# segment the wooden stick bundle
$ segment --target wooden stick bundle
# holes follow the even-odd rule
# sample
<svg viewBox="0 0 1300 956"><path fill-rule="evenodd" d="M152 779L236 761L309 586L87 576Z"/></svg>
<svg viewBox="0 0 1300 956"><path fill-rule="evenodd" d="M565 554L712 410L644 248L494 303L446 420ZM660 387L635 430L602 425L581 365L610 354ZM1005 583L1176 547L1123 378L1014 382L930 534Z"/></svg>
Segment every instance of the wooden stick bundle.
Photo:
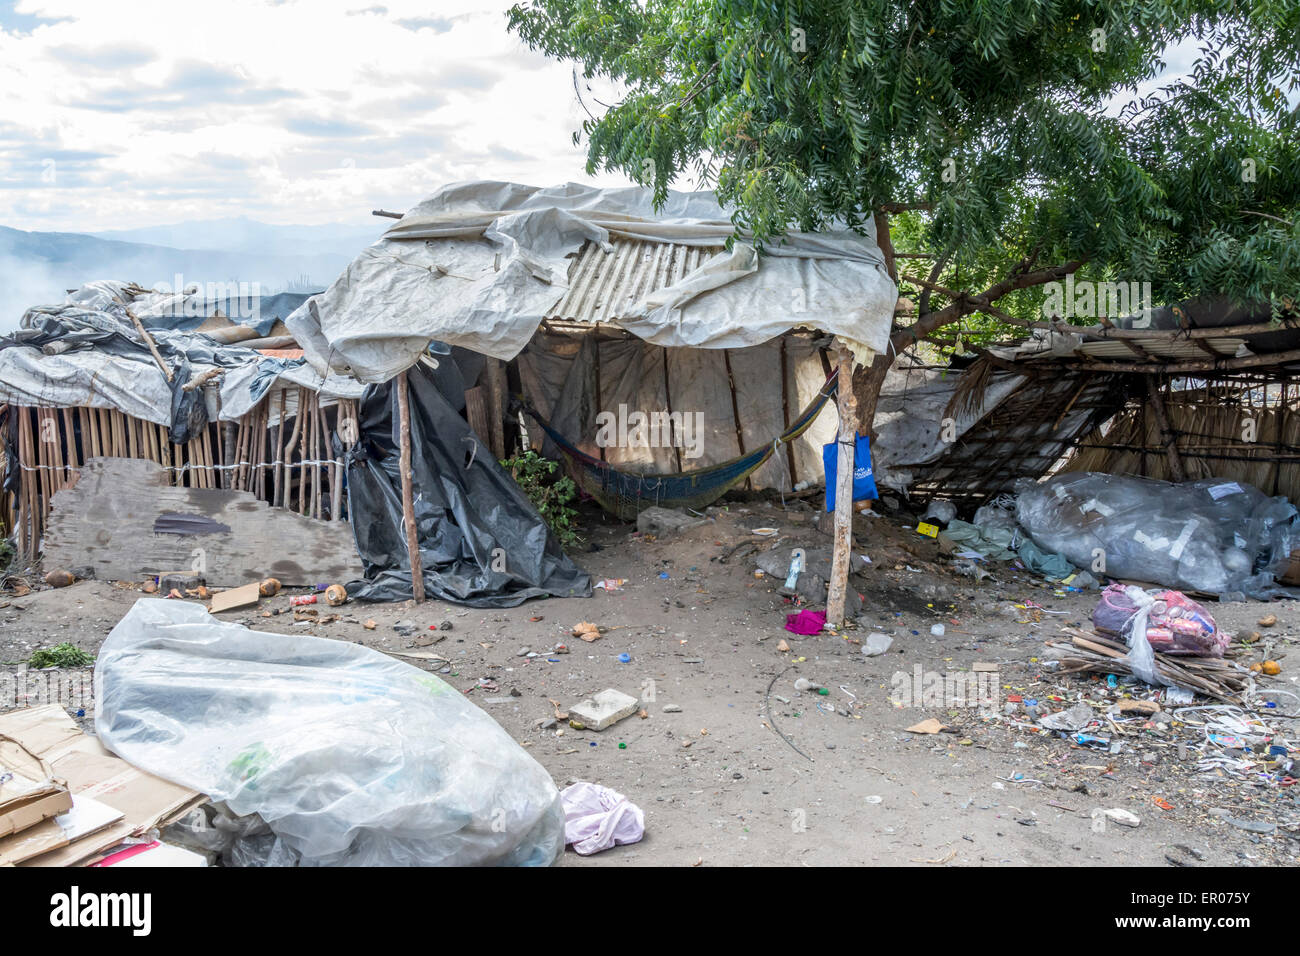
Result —
<svg viewBox="0 0 1300 956"><path fill-rule="evenodd" d="M1170 655L1155 651L1155 668L1157 676L1169 684L1200 692L1209 697L1231 703L1241 704L1243 694L1253 674L1231 659L1232 654L1240 652L1230 649L1228 657L1220 658ZM1128 659L1128 648L1123 641L1097 634L1089 634L1077 628L1067 627L1061 630L1070 636L1070 641L1048 641L1047 646L1061 665L1060 673L1101 673L1134 674Z"/></svg>

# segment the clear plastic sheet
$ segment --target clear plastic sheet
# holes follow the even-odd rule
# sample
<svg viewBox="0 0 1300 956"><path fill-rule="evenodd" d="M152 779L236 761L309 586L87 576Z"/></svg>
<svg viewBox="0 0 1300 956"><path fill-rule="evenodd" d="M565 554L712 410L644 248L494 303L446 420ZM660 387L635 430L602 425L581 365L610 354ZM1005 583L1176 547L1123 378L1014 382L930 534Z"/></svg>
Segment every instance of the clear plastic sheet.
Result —
<svg viewBox="0 0 1300 956"><path fill-rule="evenodd" d="M136 766L225 802L234 816L259 814L277 838L247 859L306 865L550 865L564 849L564 811L551 776L489 716L437 677L363 646L328 639L258 632L214 620L201 606L171 600L141 599L117 625L102 646L95 670L96 730L104 746Z"/></svg>
<svg viewBox="0 0 1300 956"><path fill-rule="evenodd" d="M1073 565L1109 576L1147 581L1166 587L1222 595L1238 593L1262 600L1290 592L1274 584L1275 574L1286 565L1296 534L1296 509L1284 498L1270 498L1246 483L1219 479L1205 479L1177 484L1128 476L1083 472L1058 475L1043 482L1024 481L1018 487L1017 520L1041 548L1064 555Z"/></svg>

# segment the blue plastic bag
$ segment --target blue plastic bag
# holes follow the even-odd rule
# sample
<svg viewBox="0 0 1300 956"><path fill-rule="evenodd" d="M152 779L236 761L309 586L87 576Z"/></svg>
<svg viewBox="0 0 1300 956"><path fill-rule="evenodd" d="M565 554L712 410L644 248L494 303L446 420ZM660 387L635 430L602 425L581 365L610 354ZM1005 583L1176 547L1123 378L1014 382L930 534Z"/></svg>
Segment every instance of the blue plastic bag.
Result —
<svg viewBox="0 0 1300 956"><path fill-rule="evenodd" d="M878 495L874 479L871 459L870 440L868 436L858 436L856 441L853 476L853 500L877 499ZM832 442L823 446L823 454L826 494L826 508L828 512L833 511L835 506L835 492L838 457L838 443Z"/></svg>

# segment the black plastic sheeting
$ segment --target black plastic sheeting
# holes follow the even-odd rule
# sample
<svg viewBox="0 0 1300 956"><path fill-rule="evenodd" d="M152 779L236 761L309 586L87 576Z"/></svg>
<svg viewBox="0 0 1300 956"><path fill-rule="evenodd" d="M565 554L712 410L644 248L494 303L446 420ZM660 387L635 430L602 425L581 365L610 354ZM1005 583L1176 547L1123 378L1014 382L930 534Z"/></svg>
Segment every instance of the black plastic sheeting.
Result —
<svg viewBox="0 0 1300 956"><path fill-rule="evenodd" d="M412 441L412 473L415 515L426 595L470 607L511 607L533 597L558 596L591 597L591 578L566 556L527 497L461 417L465 384L454 361L444 356L435 371L419 363L408 372ZM397 601L413 597L403 524L396 382L367 387L360 403L360 439L346 457L349 514L366 578L347 584L348 596L364 600Z"/></svg>

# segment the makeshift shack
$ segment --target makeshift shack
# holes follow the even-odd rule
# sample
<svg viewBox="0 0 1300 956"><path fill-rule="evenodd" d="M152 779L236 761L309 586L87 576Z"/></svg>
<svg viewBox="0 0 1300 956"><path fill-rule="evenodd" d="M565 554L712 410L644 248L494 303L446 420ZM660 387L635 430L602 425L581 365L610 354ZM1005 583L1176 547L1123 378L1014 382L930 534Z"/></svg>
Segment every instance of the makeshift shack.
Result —
<svg viewBox="0 0 1300 956"><path fill-rule="evenodd" d="M385 381L415 360L431 340L462 347L486 356L484 438L492 442L508 412L508 391L523 397L528 413L524 426L532 443L566 459L583 490L625 518L652 504L702 506L737 484L786 491L822 481L821 447L835 435L833 418L816 419L830 392L833 337L864 358L885 347L896 293L874 239L846 231L816 235L795 233L759 251L742 241L728 244L735 227L710 193L673 193L657 212L646 189L603 190L570 184L550 190L488 181L448 186L409 211L380 241L364 251L326 292L310 300L286 321L317 370L354 374L363 381Z"/></svg>
<svg viewBox="0 0 1300 956"><path fill-rule="evenodd" d="M18 331L0 340L0 411L4 417L7 526L22 559L103 578L133 580L188 569L221 588L274 577L287 586L349 581L353 597L390 599L396 552L405 554L397 487L404 476L423 475L426 490L418 534L427 555L431 590L447 599L485 606L515 603L540 594L589 594L588 578L562 554L525 496L487 451L465 463L470 432L463 369L481 369L482 362L460 348L422 367L413 418L424 436L416 460L398 464L394 391L334 373L318 374L305 361L278 315L304 298L280 296L268 301L278 314L262 314L259 299L212 298L196 290L164 294L121 282L96 282L72 293L65 304L30 309ZM503 570L494 556L509 550L512 568Z"/></svg>
<svg viewBox="0 0 1300 956"><path fill-rule="evenodd" d="M624 518L655 504L701 507L740 482L787 489L819 477L820 445L831 437L829 422L798 446L829 396L833 373L844 383L853 367L886 347L897 294L873 235L849 232L793 233L762 248L732 239L736 228L711 193L671 193L657 210L648 189L599 189L571 184L547 190L495 181L449 185L405 214L379 241L361 253L325 292L310 299L285 321L318 374L349 374L367 383L397 381L436 341L486 356L489 418L485 436L496 449L511 380L585 491ZM851 480L853 420L841 413L840 475ZM849 497L846 492L838 542L842 571L847 569ZM821 350L836 342L835 361Z"/></svg>
<svg viewBox="0 0 1300 956"><path fill-rule="evenodd" d="M1295 381L1300 365L1300 314L1284 312L1276 323L1267 308L1241 308L1218 300L1183 304L1090 327L1048 323L1021 342L981 350L963 367L928 369L911 353L898 361L881 396L876 455L877 481L921 502L944 498L969 511L1013 490L1017 481L1060 471L1093 471L1181 481L1209 477L1246 481L1269 494L1300 500L1300 470L1288 466L1300 459L1300 392ZM953 420L948 436L941 435L946 417Z"/></svg>
<svg viewBox="0 0 1300 956"><path fill-rule="evenodd" d="M200 292L158 293L128 283L99 281L72 292L65 304L29 309L17 331L0 339L0 402L4 402L5 523L23 560L35 559L48 535L54 496L75 486L83 468L93 459L134 459L157 467L132 470L169 487L247 492L258 501L311 518L338 520L345 516L341 453L356 441L356 403L363 391L359 384L339 375L321 376L304 362L279 317L305 297L282 294L267 303L281 314L263 312L259 298L244 300L235 320L221 313L229 300L210 301ZM87 553L79 563L94 566L94 556Z"/></svg>

